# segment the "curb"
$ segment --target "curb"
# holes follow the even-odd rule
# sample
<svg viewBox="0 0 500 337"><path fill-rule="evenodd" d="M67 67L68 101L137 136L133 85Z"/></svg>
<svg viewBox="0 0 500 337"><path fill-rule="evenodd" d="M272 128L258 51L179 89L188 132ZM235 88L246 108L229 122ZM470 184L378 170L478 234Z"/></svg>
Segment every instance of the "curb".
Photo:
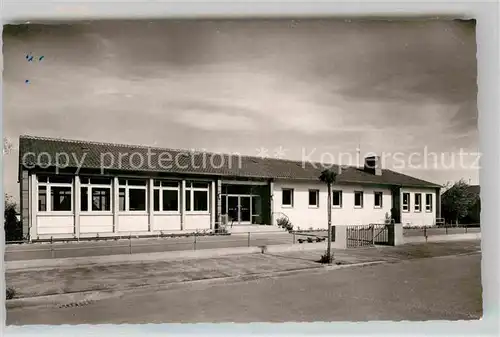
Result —
<svg viewBox="0 0 500 337"><path fill-rule="evenodd" d="M57 307L61 308L70 307L78 307L86 305L102 300L121 297L128 294L133 294L138 295L145 292L171 290L176 289L190 285L205 284L224 282L228 283L233 282L242 282L281 276L282 277L294 275L307 272L312 273L359 267L387 263L390 261L373 261L369 262L335 265L320 265L303 268L272 272L212 278L176 282L160 285L147 285L119 290L95 290L61 294L56 294L6 300L5 305L7 309L35 308L36 307Z"/></svg>

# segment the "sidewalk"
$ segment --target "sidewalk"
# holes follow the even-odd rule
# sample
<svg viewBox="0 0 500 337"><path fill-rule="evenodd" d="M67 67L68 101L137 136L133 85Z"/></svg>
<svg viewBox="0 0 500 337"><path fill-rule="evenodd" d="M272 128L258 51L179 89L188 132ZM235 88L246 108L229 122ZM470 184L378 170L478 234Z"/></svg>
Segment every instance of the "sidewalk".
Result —
<svg viewBox="0 0 500 337"><path fill-rule="evenodd" d="M315 250L259 253L244 255L236 255L212 258L141 262L136 263L100 265L73 267L69 266L55 269L6 271L6 287L13 287L16 293L15 299L6 301L9 308L36 303L63 305L101 299L106 296L118 296L123 292L155 287L184 286L190 282L206 280L230 280L276 276L284 273L301 272L314 272L314 270L321 270L325 267L317 262L324 250ZM380 247L334 251L336 263L343 267L376 262L396 262L412 259L451 255L477 253L480 249L480 241L417 244L394 247Z"/></svg>

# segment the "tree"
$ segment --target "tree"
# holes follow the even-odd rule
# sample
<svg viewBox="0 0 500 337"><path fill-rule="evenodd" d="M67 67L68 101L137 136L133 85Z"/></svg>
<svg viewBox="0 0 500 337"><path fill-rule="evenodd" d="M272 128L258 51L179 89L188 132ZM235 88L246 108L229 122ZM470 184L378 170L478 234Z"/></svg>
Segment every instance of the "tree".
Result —
<svg viewBox="0 0 500 337"><path fill-rule="evenodd" d="M470 210L478 200L478 195L472 192L469 187L469 186L462 178L460 181L456 182L444 192L441 199L442 209L442 213L446 218L454 220L458 224L459 220L467 216Z"/></svg>
<svg viewBox="0 0 500 337"><path fill-rule="evenodd" d="M4 223L5 237L6 241L16 241L22 239L22 229L18 220L17 215L17 205L11 196L5 194L4 209Z"/></svg>
<svg viewBox="0 0 500 337"><path fill-rule="evenodd" d="M331 254L331 240L332 236L331 227L331 217L332 199L331 201L332 186L336 181L337 173L331 170L327 169L322 172L319 178L321 181L327 184L328 192L328 205L327 209L328 219L328 235L326 256L324 262L328 263L332 263L333 258Z"/></svg>

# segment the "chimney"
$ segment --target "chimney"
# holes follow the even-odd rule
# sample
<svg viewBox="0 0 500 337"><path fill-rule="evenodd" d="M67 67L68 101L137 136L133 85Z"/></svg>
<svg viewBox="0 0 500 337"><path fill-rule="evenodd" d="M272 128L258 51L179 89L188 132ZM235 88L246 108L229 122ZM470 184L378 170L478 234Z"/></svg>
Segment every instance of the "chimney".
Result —
<svg viewBox="0 0 500 337"><path fill-rule="evenodd" d="M382 169L381 165L380 158L379 156L368 156L370 157L365 157L364 171L378 176L382 175Z"/></svg>

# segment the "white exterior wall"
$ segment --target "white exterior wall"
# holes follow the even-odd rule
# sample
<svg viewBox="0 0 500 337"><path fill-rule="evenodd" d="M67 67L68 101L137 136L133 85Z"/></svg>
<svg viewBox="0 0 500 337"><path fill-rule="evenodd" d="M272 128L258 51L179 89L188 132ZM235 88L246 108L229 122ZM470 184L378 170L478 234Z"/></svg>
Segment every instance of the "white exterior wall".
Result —
<svg viewBox="0 0 500 337"><path fill-rule="evenodd" d="M210 184L209 195L209 212L186 212L182 209L186 206L181 200L179 213L153 212L152 201L153 191L152 187L146 188L149 192L147 196L147 211L141 212L126 212L118 211L118 189L116 176L112 188L112 209L106 213L88 211L84 212L76 212L80 206L80 187L74 176L75 186L72 191L72 212L37 212L38 204L38 183L35 177L29 185L30 200L29 205L29 210L33 225L30 231L31 239L66 238L78 237L80 233L84 237L91 237L103 234L102 236L121 235L131 233L135 235L156 233L162 231L188 231L209 229L213 228L215 209L215 196L214 184ZM183 201L184 190L180 189L179 196ZM180 225L184 216L184 226ZM152 179L147 179L151 185Z"/></svg>
<svg viewBox="0 0 500 337"><path fill-rule="evenodd" d="M113 214L105 215L90 215L82 214L79 216L80 222L80 234L101 233L113 233Z"/></svg>
<svg viewBox="0 0 500 337"><path fill-rule="evenodd" d="M128 232L148 232L149 228L149 217L147 213L136 214L119 215L118 220L119 218L119 233Z"/></svg>
<svg viewBox="0 0 500 337"><path fill-rule="evenodd" d="M275 219L279 217L279 213L285 214L290 220L295 228L300 227L301 229L314 228L327 228L327 188L325 184L320 182L307 182L275 181L273 191L273 206ZM390 217L390 212L392 205L391 189L387 188L378 188L363 186L333 185L332 190L342 190L342 207L338 208L332 207L332 225L368 225L374 223L383 223L387 213ZM294 188L293 207L282 206L282 188ZM319 190L319 208L309 206L309 189L315 189ZM363 208L354 208L354 191L363 191L364 197ZM383 192L383 197L382 208L374 208L374 192Z"/></svg>
<svg viewBox="0 0 500 337"><path fill-rule="evenodd" d="M404 226L430 226L435 225L436 216L437 200L437 194L435 189L427 189L407 188L403 188L401 192L401 210L402 212L401 221ZM410 193L410 207L409 212L403 211L403 193ZM415 208L415 193L422 193L422 198L421 211L416 213ZM424 196L427 194L433 194L432 207L432 212L427 212L425 208L426 197Z"/></svg>
<svg viewBox="0 0 500 337"><path fill-rule="evenodd" d="M154 230L157 231L179 231L181 228L181 216L180 214L176 215L160 214L154 214Z"/></svg>
<svg viewBox="0 0 500 337"><path fill-rule="evenodd" d="M194 230L198 229L202 230L205 229L210 229L210 225L211 217L210 213L195 214L191 214L187 213L185 216L185 219L184 230Z"/></svg>
<svg viewBox="0 0 500 337"><path fill-rule="evenodd" d="M48 215L43 215L39 214L36 220L37 230L37 234L40 236L46 235L50 236L56 234L68 234L67 237L73 237L74 231L74 216L70 214L68 215L56 215L52 214Z"/></svg>

